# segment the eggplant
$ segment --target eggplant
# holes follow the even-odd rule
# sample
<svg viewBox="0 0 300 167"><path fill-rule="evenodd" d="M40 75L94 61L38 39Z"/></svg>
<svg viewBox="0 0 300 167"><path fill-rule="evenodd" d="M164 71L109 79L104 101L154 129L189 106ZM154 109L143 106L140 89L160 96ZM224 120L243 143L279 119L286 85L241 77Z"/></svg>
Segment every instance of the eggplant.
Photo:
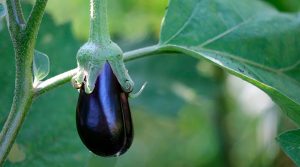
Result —
<svg viewBox="0 0 300 167"><path fill-rule="evenodd" d="M84 86L81 87L76 110L76 118L77 130L80 137L85 146L92 152L97 155L106 157L109 156L118 156L126 152L131 145L133 140L133 128L129 104L128 101L128 93L123 91L108 62L106 62L100 74L97 79L95 87L91 94L86 94L84 90Z"/></svg>

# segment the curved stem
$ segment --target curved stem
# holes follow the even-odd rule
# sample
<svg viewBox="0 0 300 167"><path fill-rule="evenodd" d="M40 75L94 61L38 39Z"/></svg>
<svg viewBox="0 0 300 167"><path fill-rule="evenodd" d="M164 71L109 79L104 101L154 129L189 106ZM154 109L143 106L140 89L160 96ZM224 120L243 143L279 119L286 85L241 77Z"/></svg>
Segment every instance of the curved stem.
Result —
<svg viewBox="0 0 300 167"><path fill-rule="evenodd" d="M25 39L29 41L28 43L32 45L27 47L31 48L34 48L36 38L37 38L38 33L39 29L44 13L45 8L48 0L36 0L36 2L30 14L25 30Z"/></svg>
<svg viewBox="0 0 300 167"><path fill-rule="evenodd" d="M11 10L12 12L13 18L12 18L14 22L20 26L25 25L25 20L24 18L22 9L20 4L20 0L9 0L8 2L7 0L8 8L9 8L13 9Z"/></svg>
<svg viewBox="0 0 300 167"><path fill-rule="evenodd" d="M32 91L31 93L27 92L25 96L21 95L20 91L17 95L15 95L13 103L8 117L1 132L0 137L0 166L2 166L5 161L6 157L7 157L12 146L15 140L27 114L29 110L32 103L33 96L32 95Z"/></svg>
<svg viewBox="0 0 300 167"><path fill-rule="evenodd" d="M17 42L17 41L19 37L20 32L25 25L25 20L23 14L23 12L20 4L20 0L6 0L6 3L8 15L8 25L10 32L11 37L13 41L13 42Z"/></svg>
<svg viewBox="0 0 300 167"><path fill-rule="evenodd" d="M123 56L124 56L124 61L130 61L141 58L147 56L149 56L155 54L162 51L158 50L161 48L157 45L152 45L154 46L150 46L143 48L142 48L135 50L127 52L125 52Z"/></svg>
<svg viewBox="0 0 300 167"><path fill-rule="evenodd" d="M13 101L9 115L0 134L0 167L3 164L12 146L23 123L29 109L31 105L33 97L32 76L31 66L28 66L28 61L24 60L24 56L16 55L16 57L20 57L20 60L16 62L17 64L16 72L15 89L15 93Z"/></svg>
<svg viewBox="0 0 300 167"><path fill-rule="evenodd" d="M70 70L61 74L60 74L40 83L36 85L34 96L36 97L49 91L53 89L70 81L75 74L77 73L77 69L74 69Z"/></svg>

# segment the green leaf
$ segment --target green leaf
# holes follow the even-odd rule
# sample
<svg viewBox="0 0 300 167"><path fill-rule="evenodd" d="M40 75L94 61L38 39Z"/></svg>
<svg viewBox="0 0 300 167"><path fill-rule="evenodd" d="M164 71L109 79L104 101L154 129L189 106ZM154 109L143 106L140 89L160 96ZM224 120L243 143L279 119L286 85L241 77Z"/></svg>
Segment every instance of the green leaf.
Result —
<svg viewBox="0 0 300 167"><path fill-rule="evenodd" d="M294 130L292 131L286 132L280 135L277 139L277 140L286 154L288 154L292 160L296 163L297 166L300 166L300 130Z"/></svg>
<svg viewBox="0 0 300 167"><path fill-rule="evenodd" d="M176 51L184 53L200 59L204 58L227 70L233 74L253 84L267 93L282 109L291 119L300 124L300 54L300 14L293 15L281 13L262 2L257 0L171 0L164 20L159 44L161 48L170 51Z"/></svg>
<svg viewBox="0 0 300 167"><path fill-rule="evenodd" d="M34 53L33 66L34 80L36 81L40 81L46 77L49 73L50 69L50 64L48 56L45 54L36 50L35 51Z"/></svg>

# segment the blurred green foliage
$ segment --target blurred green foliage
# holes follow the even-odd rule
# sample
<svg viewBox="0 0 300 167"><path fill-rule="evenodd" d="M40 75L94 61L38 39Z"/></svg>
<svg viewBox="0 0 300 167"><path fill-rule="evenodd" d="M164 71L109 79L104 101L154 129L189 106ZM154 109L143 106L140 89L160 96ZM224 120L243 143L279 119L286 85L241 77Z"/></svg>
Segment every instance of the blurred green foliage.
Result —
<svg viewBox="0 0 300 167"><path fill-rule="evenodd" d="M9 157L6 166L31 167L49 166L53 167L84 166L94 167L99 166L138 167L167 166L181 167L208 166L213 167L226 166L223 160L224 154L221 150L222 141L218 138L219 129L228 130L229 148L225 148L225 153L232 166L242 167L253 166L276 166L273 161L278 152L269 154L269 146L274 146L275 141L266 146L260 146L257 131L263 118L251 117L244 112L242 107L238 105L236 99L226 92L229 111L223 111L216 110L218 94L226 82L219 82L216 75L202 72L216 68L209 63L178 55L173 57L163 56L147 58L127 63L129 70L138 87L145 81L149 83L143 94L139 98L131 100L133 118L135 129L135 138L132 146L126 155L116 158L100 158L93 155L85 148L78 137L75 125L75 110L78 93L68 84L46 94L35 101L20 134L17 139L17 146L15 150ZM75 67L76 63L75 55L80 46L87 38L89 25L88 14L88 1L78 0L50 0L39 34L36 49L47 54L51 62L50 77ZM149 1L137 0L111 0L109 12L111 31L122 47L126 50L156 43L158 37L160 24L167 2L166 0L153 0ZM14 83L14 60L12 46L7 28L0 32L0 80L2 84L2 91L0 95L0 121L2 126L8 113L12 99ZM228 127L217 127L216 118L219 115ZM27 16L31 5L25 5L24 9ZM134 43L134 40L143 42Z"/></svg>
<svg viewBox="0 0 300 167"><path fill-rule="evenodd" d="M139 0L110 0L108 6L109 4L109 18L110 30L112 34L116 37L120 36L128 40L132 40L143 39L149 32L153 32L157 38L159 33L160 27L160 21L164 14L164 10L167 5L167 0L153 0L149 1ZM82 0L52 0L48 2L47 11L52 14L52 15L59 25L68 22L72 22L72 29L74 33L79 39L84 40L88 39L89 25L89 2Z"/></svg>
<svg viewBox="0 0 300 167"><path fill-rule="evenodd" d="M300 1L298 0L264 0L266 1L273 5L277 8L282 11L289 12L295 12L300 10Z"/></svg>

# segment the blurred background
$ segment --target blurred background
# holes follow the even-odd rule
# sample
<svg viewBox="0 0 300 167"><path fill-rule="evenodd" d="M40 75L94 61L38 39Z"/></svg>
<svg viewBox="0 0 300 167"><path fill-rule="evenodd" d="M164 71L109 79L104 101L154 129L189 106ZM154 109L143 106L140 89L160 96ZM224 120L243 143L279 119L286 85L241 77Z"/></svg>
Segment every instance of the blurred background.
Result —
<svg viewBox="0 0 300 167"><path fill-rule="evenodd" d="M130 100L135 132L135 138L132 146L127 153L117 158L102 158L92 155L81 142L77 134L75 123L75 111L78 93L69 83L44 95L35 101L29 113L22 130L18 137L5 166L28 167L41 167L45 166L58 167L80 166L93 167L103 166L108 167L163 167L167 166L182 167L293 167L293 163L280 150L275 139L277 135L285 130L295 127L273 102L268 96L253 86L223 71L210 63L182 55L166 56L162 55L142 59L126 63L138 89L146 80L148 84L142 95L138 98ZM87 40L89 29L89 3L85 0L49 0L44 19L40 31L36 48L49 56L51 63L51 70L49 77L76 67L76 53L80 46ZM168 0L109 0L109 20L112 37L125 51L156 44L159 37L160 26ZM14 84L14 59L12 46L7 29L4 21L0 21L0 80L2 88L0 95L0 125L2 126L7 116L12 101ZM300 0L267 0L271 5L284 12L297 12L300 8ZM24 12L27 17L32 6L33 0L22 0Z"/></svg>

